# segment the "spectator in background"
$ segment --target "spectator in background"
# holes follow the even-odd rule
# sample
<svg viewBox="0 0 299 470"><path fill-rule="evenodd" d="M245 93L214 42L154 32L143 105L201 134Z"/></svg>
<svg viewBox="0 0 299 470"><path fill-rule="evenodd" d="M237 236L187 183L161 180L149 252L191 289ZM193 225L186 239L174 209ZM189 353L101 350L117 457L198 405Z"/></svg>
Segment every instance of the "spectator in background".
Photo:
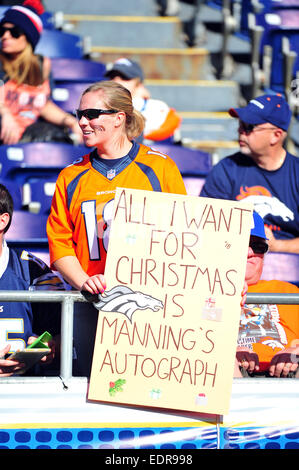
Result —
<svg viewBox="0 0 299 470"><path fill-rule="evenodd" d="M75 117L56 106L50 98L51 91L49 81L51 67L50 60L34 53L34 49L38 42L43 29L42 22L39 15L43 13L43 8L38 0L27 0L21 5L16 5L6 10L0 22L0 36L1 40L0 61L0 78L4 83L0 91L0 105L1 127L0 139L3 144L12 145L20 141L41 140L55 140L55 135L61 134L64 128L76 135L81 142L82 135ZM47 123L42 126L38 119L40 118ZM65 132L65 139L71 141Z"/></svg>
<svg viewBox="0 0 299 470"><path fill-rule="evenodd" d="M131 93L133 100L134 107L141 112L145 119L144 137L148 140L159 141L163 141L167 139L173 140L174 134L180 127L181 119L175 110L171 108L164 102L160 100L152 99L148 90L144 85L144 76L143 71L138 63L126 58L121 58L112 63L107 65L105 76L114 81L121 84L128 89Z"/></svg>
<svg viewBox="0 0 299 470"><path fill-rule="evenodd" d="M285 150L283 145L286 137L291 118L291 111L288 104L281 95L264 95L251 100L246 107L228 110L230 115L239 119L239 138L240 152L225 158L216 164L208 176L202 189L200 195L206 197L235 200L253 203L255 209L264 220L266 234L270 251L277 252L299 253L299 159Z"/></svg>
<svg viewBox="0 0 299 470"><path fill-rule="evenodd" d="M49 345L51 352L49 356L43 358L42 362L48 364L54 358L60 331L60 304L51 304L32 302L12 302L0 301L0 377L11 375L22 368L21 364L17 361L10 361L4 358L6 354L21 350L31 343L46 330L50 332L54 339ZM12 249L7 246L5 239L5 234L9 229L13 215L13 200L6 187L0 183L0 290L64 290L65 286L58 276L47 267L44 262L25 250Z"/></svg>
<svg viewBox="0 0 299 470"><path fill-rule="evenodd" d="M239 328L237 355L238 366L250 375L263 375L277 377L288 377L298 371L299 353L299 305L245 304L242 309ZM251 231L248 252L245 280L248 285L248 293L290 293L299 294L299 288L292 284L277 280L270 281L260 280L263 268L264 256L268 249L267 241L263 219L254 211L254 226ZM243 376L237 367L234 376L239 377Z"/></svg>

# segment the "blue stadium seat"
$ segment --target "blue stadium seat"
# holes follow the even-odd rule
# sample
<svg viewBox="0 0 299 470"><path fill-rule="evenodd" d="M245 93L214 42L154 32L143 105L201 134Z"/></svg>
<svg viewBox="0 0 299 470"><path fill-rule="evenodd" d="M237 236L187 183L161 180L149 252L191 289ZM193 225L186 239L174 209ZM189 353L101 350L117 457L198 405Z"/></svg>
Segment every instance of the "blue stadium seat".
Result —
<svg viewBox="0 0 299 470"><path fill-rule="evenodd" d="M44 29L40 39L35 50L36 53L52 58L56 57L67 58L71 58L78 59L83 58L84 54L83 46L81 37L77 35L58 30Z"/></svg>
<svg viewBox="0 0 299 470"><path fill-rule="evenodd" d="M270 4L270 8L274 11L276 10L274 9L281 9L296 8L298 7L299 9L299 0L268 0L266 1ZM266 0L262 0L264 1Z"/></svg>
<svg viewBox="0 0 299 470"><path fill-rule="evenodd" d="M25 183L29 177L36 177L46 175L58 175L62 168L74 162L76 160L90 151L84 145L75 146L65 143L60 143L41 142L37 143L31 143L17 144L12 146L0 145L0 178L16 181L21 184Z"/></svg>
<svg viewBox="0 0 299 470"><path fill-rule="evenodd" d="M157 150L168 155L174 160L178 167L183 177L206 177L212 168L212 158L210 154L196 149L193 149L174 144L170 145L156 143L151 145L152 150Z"/></svg>
<svg viewBox="0 0 299 470"><path fill-rule="evenodd" d="M49 252L48 241L46 231L47 215L35 214L25 211L20 211L16 210L13 215L11 226L5 236L5 238L9 246L13 248L21 248L30 252L42 259L45 263L49 265Z"/></svg>
<svg viewBox="0 0 299 470"><path fill-rule="evenodd" d="M27 250L43 260L49 266L49 249L46 231L46 225L48 216L45 214L36 214L23 210L14 210L11 226L5 236L5 240L11 248L17 248Z"/></svg>
<svg viewBox="0 0 299 470"><path fill-rule="evenodd" d="M65 82L85 82L90 83L105 79L104 78L106 67L103 63L97 62L85 59L59 58L51 58L51 64L52 78L54 83Z"/></svg>
<svg viewBox="0 0 299 470"><path fill-rule="evenodd" d="M199 177L191 177L185 176L187 177L183 177L184 182L187 193L190 196L199 196L202 188L205 182L205 178Z"/></svg>
<svg viewBox="0 0 299 470"><path fill-rule="evenodd" d="M45 214L49 215L51 206L52 198L54 193L56 180L57 179L56 175L49 175L44 177L40 176L39 178L29 178L26 182L23 187L24 198L24 202L29 211L34 213Z"/></svg>
<svg viewBox="0 0 299 470"><path fill-rule="evenodd" d="M254 14L255 20L256 25L263 26L267 31L267 28L271 27L271 23L277 27L280 20L279 19L280 13L284 10L293 10L294 13L299 7L299 0L259 0L258 4L253 5L253 3L251 0L241 1L240 28L240 33L245 37L249 38L250 34L248 20L248 14ZM285 15L288 15L287 11ZM283 27L283 24L280 25Z"/></svg>
<svg viewBox="0 0 299 470"><path fill-rule="evenodd" d="M54 16L52 12L46 11L41 15L41 19L43 24L43 28L52 30L55 29L55 25Z"/></svg>
<svg viewBox="0 0 299 470"><path fill-rule="evenodd" d="M275 13L279 19L280 25L269 24L266 20L263 26L265 30L263 36L261 43L261 54L265 45L271 46L272 52L271 74L269 86L274 91L283 93L285 89L284 80L285 82L285 62L283 50L283 38L288 38L289 49L297 54L292 67L291 76L291 80L296 78L296 73L299 69L299 8L295 9L286 9L276 10Z"/></svg>
<svg viewBox="0 0 299 470"><path fill-rule="evenodd" d="M207 0L206 4L212 8L221 9L223 7L223 3L222 0Z"/></svg>
<svg viewBox="0 0 299 470"><path fill-rule="evenodd" d="M202 151L173 144L164 144L156 143L151 145L152 150L157 150L170 156L176 163L182 175L188 196L198 196L205 181L205 178L212 168L212 158L210 154Z"/></svg>
<svg viewBox="0 0 299 470"><path fill-rule="evenodd" d="M264 258L264 265L262 274L261 279L268 280L281 280L295 284L299 286L299 254L289 253L282 253L268 252Z"/></svg>
<svg viewBox="0 0 299 470"><path fill-rule="evenodd" d="M52 98L55 103L61 108L65 111L71 113L78 108L80 100L82 93L89 85L85 80L81 82L73 82L75 83L67 82L60 82L55 85L52 91ZM94 82L90 82L91 85Z"/></svg>
<svg viewBox="0 0 299 470"><path fill-rule="evenodd" d="M13 215L11 227L10 228L5 236L6 240L15 246L23 246L25 247L34 246L35 248L40 247L44 247L47 242L46 226L47 220L47 215L34 214L26 211L20 211L16 210Z"/></svg>
<svg viewBox="0 0 299 470"><path fill-rule="evenodd" d="M23 207L22 186L17 184L16 183L6 179L0 178L0 184L4 185L7 188L13 199L14 205L14 210L21 210L24 208Z"/></svg>

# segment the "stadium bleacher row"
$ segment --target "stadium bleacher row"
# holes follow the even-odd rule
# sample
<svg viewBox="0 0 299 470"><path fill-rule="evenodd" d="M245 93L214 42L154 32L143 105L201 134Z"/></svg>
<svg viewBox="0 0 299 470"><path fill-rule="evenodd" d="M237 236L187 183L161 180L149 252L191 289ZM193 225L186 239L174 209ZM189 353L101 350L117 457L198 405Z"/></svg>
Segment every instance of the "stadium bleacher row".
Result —
<svg viewBox="0 0 299 470"><path fill-rule="evenodd" d="M117 9L103 1L89 2L89 12L81 2L67 2L51 0L43 2L47 11L43 16L44 30L36 51L52 59L53 100L66 111L71 112L76 108L82 91L91 83L103 79L106 63L123 55L140 61L146 73L145 84L155 98L164 100L179 111L182 117L181 138L177 144L150 142L153 147L171 156L177 164L184 178L188 194L198 195L206 176L216 161L237 150L235 121L225 113L229 107L244 104L246 100L261 92L283 92L291 104L294 114L293 134L297 124L296 88L299 66L297 54L299 46L299 0L271 1L202 1L196 22L204 27L205 37L200 47L188 48L184 43L179 17L160 18L158 14L155 1L130 1L131 9L119 4ZM21 245L30 249L47 261L47 243L45 227L57 176L60 170L88 151L84 145L42 142L0 146L0 179L12 191L16 209L12 226L6 238L13 246ZM299 279L298 258L293 255L286 260L284 254L283 263L290 263L284 279L297 283ZM265 263L265 277L280 277L281 264L278 253L275 262ZM137 42L139 21L143 24L143 38L150 37L145 45ZM147 28L159 31L159 49L151 40L152 32L147 33ZM110 43L107 34L107 25L118 33L114 44ZM294 153L299 143L294 137L291 141ZM134 13L138 10L139 20ZM268 260L275 255L268 254ZM275 264L275 272L270 271ZM173 40L169 43L170 34Z"/></svg>

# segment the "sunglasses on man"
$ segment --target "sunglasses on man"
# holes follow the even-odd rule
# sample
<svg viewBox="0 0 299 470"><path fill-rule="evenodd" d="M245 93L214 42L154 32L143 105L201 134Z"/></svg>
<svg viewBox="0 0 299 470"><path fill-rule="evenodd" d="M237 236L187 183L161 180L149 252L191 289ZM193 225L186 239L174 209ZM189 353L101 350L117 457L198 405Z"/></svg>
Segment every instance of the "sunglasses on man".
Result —
<svg viewBox="0 0 299 470"><path fill-rule="evenodd" d="M253 251L256 254L263 254L267 253L268 249L268 244L264 242L260 241L251 241L250 239L249 246Z"/></svg>
<svg viewBox="0 0 299 470"><path fill-rule="evenodd" d="M22 29L15 25L16 26L10 27L6 27L2 25L0 25L0 37L2 38L6 31L9 31L11 36L16 39L20 37L22 35L24 35L24 33Z"/></svg>
<svg viewBox="0 0 299 470"><path fill-rule="evenodd" d="M84 110L77 109L76 111L77 119L80 120L83 116L87 119L90 120L98 118L100 115L109 114L114 114L118 112L117 110L112 109L108 110L91 108L89 109L82 109Z"/></svg>
<svg viewBox="0 0 299 470"><path fill-rule="evenodd" d="M258 127L257 128L258 124L252 124L246 123L242 121L239 121L239 130L245 132L245 134L249 135L250 134L253 132L258 131L269 130L273 130L277 128L273 127Z"/></svg>

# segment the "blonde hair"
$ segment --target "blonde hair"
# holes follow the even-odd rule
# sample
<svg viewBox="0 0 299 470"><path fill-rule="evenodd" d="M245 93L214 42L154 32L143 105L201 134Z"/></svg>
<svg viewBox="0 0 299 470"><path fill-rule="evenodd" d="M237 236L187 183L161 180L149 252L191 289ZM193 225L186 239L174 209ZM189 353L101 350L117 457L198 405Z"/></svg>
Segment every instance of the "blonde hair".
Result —
<svg viewBox="0 0 299 470"><path fill-rule="evenodd" d="M102 82L97 82L90 86L83 92L82 96L90 92L95 92L102 91L104 95L103 102L108 109L115 109L124 112L126 115L126 121L125 128L127 136L129 140L133 139L139 136L143 131L145 123L145 120L141 113L133 107L132 98L130 91L120 84L113 81L100 81Z"/></svg>
<svg viewBox="0 0 299 470"><path fill-rule="evenodd" d="M7 53L0 52L0 60L2 63L3 69L5 72L5 76L9 79L16 81L18 85L25 83L29 85L36 86L42 84L44 80L42 70L42 66L37 55L34 54L30 43L28 43L24 49L15 59L11 59Z"/></svg>

